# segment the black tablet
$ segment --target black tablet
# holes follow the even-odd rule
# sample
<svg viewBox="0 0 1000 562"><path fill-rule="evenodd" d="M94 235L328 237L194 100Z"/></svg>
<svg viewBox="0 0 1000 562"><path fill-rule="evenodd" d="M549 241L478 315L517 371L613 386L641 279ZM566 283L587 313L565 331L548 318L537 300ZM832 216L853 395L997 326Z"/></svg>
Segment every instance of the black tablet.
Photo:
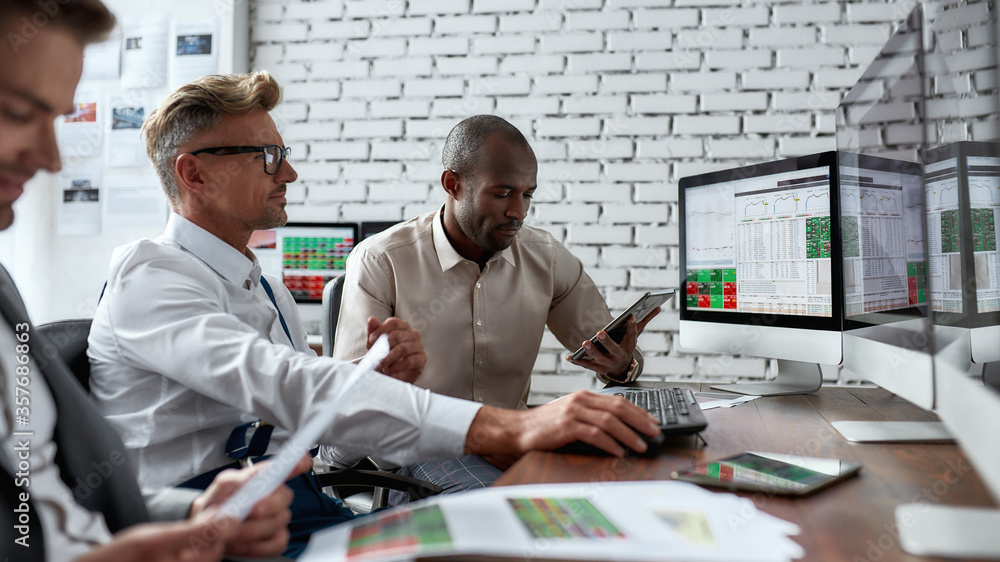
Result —
<svg viewBox="0 0 1000 562"><path fill-rule="evenodd" d="M646 292L637 300L603 329L616 343L621 343L627 328L627 318L633 314L637 323L641 322L655 309L669 300L675 293L675 289L666 289L662 290ZM588 357L585 349L581 346L571 357L575 360L583 359ZM606 350L598 341L596 333L590 340L602 352Z"/></svg>
<svg viewBox="0 0 1000 562"><path fill-rule="evenodd" d="M859 464L838 460L758 452L746 452L735 456L698 465L689 469L672 472L673 478L705 485L721 487L733 490L758 491L786 495L806 495L846 479L856 474L860 468Z"/></svg>

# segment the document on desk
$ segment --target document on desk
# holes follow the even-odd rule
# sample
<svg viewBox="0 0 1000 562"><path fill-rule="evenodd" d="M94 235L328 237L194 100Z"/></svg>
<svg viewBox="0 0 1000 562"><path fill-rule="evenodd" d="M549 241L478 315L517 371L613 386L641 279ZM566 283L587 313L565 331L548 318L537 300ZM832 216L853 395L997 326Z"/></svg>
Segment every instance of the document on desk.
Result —
<svg viewBox="0 0 1000 562"><path fill-rule="evenodd" d="M755 395L735 395L731 393L694 392L695 397L702 411L718 408L726 408L731 407L751 401L760 397ZM600 394L612 394L620 393L627 390L649 390L649 388L620 386L607 388L593 391Z"/></svg>
<svg viewBox="0 0 1000 562"><path fill-rule="evenodd" d="M502 556L522 559L547 558L591 560L651 560L722 561L741 560L782 561L805 556L802 547L788 537L799 532L798 526L757 510L751 500L727 493L713 493L690 483L653 481L531 485L493 488L433 498L411 506L401 506L314 534L301 562L377 560L406 560L419 556L450 555Z"/></svg>

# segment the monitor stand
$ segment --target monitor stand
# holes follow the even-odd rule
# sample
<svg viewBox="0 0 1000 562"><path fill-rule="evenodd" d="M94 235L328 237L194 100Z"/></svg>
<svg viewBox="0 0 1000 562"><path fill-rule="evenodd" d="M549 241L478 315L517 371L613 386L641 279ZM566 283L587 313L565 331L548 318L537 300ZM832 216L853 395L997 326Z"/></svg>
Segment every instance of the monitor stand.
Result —
<svg viewBox="0 0 1000 562"><path fill-rule="evenodd" d="M996 534L1000 526L1000 511L992 508L963 508L945 505L932 505L928 503L913 503L898 505L895 511L896 526L899 530L899 541L904 551L914 555L954 558L1000 559L1000 537Z"/></svg>
<svg viewBox="0 0 1000 562"><path fill-rule="evenodd" d="M860 443L894 442L899 443L953 443L954 439L941 422L871 421L835 421L831 424L848 441Z"/></svg>
<svg viewBox="0 0 1000 562"><path fill-rule="evenodd" d="M742 383L722 385L713 385L712 388L746 395L773 396L803 394L815 393L821 388L823 380L820 365L816 363L777 359L778 374L774 380L763 383Z"/></svg>

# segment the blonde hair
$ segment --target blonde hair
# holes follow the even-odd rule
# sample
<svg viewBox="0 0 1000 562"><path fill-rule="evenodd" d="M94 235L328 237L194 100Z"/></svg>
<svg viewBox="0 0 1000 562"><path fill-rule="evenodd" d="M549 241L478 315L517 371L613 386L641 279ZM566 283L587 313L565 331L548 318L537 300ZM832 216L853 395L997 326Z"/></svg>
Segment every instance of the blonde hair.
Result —
<svg viewBox="0 0 1000 562"><path fill-rule="evenodd" d="M162 104L148 115L143 124L143 131L146 136L146 149L168 198L175 205L179 200L179 189L174 177L174 164L179 147L188 142L196 135L218 125L225 115L242 115L258 109L269 111L277 105L281 96L280 88L276 80L265 70L248 74L232 75L207 75L183 86L168 96Z"/></svg>

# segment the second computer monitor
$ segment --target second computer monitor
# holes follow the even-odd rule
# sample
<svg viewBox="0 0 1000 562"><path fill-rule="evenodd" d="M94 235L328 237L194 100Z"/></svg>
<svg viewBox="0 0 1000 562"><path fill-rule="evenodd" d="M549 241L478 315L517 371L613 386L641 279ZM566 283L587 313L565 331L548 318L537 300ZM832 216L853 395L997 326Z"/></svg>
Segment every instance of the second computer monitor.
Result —
<svg viewBox="0 0 1000 562"><path fill-rule="evenodd" d="M680 185L680 227L681 267L685 297L681 302L680 343L685 348L809 363L811 367L779 363L778 378L772 383L725 388L748 393L781 394L817 390L822 381L818 365L841 363L843 306L837 153L828 152L681 178ZM793 370L809 380L790 381Z"/></svg>
<svg viewBox="0 0 1000 562"><path fill-rule="evenodd" d="M345 271L347 257L357 241L358 228L356 223L290 223L277 229L265 231L254 231L249 245L259 259L263 271L280 277L298 303L318 303L322 301L323 288L327 282Z"/></svg>

